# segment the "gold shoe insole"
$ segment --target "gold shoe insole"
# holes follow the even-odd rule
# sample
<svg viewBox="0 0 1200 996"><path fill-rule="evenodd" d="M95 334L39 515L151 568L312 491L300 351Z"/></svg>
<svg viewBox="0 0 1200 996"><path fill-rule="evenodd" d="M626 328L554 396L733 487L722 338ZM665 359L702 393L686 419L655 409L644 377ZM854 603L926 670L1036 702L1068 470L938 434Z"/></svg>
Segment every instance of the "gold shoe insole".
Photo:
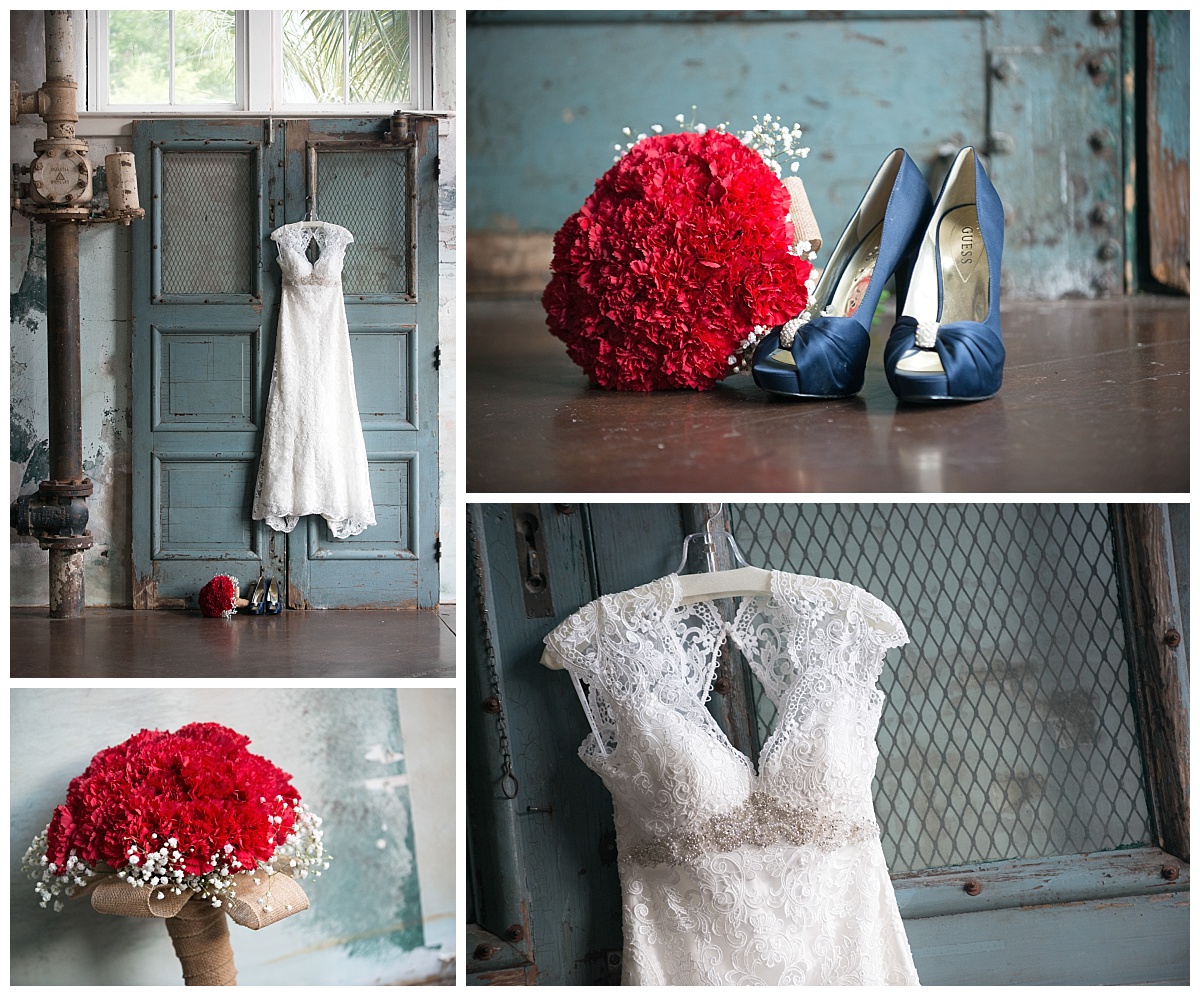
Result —
<svg viewBox="0 0 1200 996"><path fill-rule="evenodd" d="M989 269L986 251L979 230L977 208L973 202L949 209L940 219L935 233L930 232L921 250L911 281L912 287L936 290L935 275L927 271L935 258L941 270L942 305L939 323L967 320L982 322L987 318L989 304ZM940 358L934 349L915 349L896 363L896 370L915 373L944 373ZM933 300L906 304L905 312L922 320L937 316L937 303ZM936 235L936 245L931 247L928 242L930 235Z"/></svg>
<svg viewBox="0 0 1200 996"><path fill-rule="evenodd" d="M808 312L843 317L851 317L861 304L871 280L879 254L882 220L866 234L843 264L836 260L831 260L813 292ZM770 360L795 367L795 359L790 349L780 348L771 354ZM828 304L819 310L814 303L828 299ZM831 290L827 287L834 279L836 283Z"/></svg>

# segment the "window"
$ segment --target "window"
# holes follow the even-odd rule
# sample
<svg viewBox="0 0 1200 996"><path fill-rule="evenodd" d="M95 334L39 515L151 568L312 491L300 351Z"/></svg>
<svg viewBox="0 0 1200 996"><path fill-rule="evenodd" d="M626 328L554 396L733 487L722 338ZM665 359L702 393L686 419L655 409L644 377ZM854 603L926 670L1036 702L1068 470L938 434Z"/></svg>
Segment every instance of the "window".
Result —
<svg viewBox="0 0 1200 996"><path fill-rule="evenodd" d="M432 13L388 10L298 10L276 11L194 10L113 10L89 12L87 20L87 111L107 112L156 110L168 112L343 113L347 111L389 113L396 109L429 109L432 105Z"/></svg>

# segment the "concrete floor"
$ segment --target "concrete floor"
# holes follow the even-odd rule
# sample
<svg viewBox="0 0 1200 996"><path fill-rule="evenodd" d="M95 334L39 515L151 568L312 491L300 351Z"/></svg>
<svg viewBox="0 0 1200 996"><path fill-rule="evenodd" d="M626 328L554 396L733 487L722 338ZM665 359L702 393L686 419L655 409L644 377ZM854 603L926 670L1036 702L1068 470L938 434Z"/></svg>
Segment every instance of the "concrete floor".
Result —
<svg viewBox="0 0 1200 996"><path fill-rule="evenodd" d="M254 679L455 678L454 606L435 611L287 611L277 616L234 615L230 620L203 618L198 611L172 610L137 611L115 608L89 608L80 620L54 620L44 608L12 608L10 614L10 677L15 678L70 679L93 678L172 679L185 678Z"/></svg>
<svg viewBox="0 0 1200 996"><path fill-rule="evenodd" d="M758 389L748 376L734 375L707 392L620 393L595 389L546 328L544 312L538 300L471 300L467 309L467 491L474 492L664 492L701 493L889 492L1176 493L1189 491L1190 315L1188 298L1140 296L1099 301L1003 302L1002 313L1007 355L1002 391L992 400L967 405L913 406L899 404L883 377L882 350L892 323L890 306L877 314L864 391L855 398L825 401L782 399Z"/></svg>

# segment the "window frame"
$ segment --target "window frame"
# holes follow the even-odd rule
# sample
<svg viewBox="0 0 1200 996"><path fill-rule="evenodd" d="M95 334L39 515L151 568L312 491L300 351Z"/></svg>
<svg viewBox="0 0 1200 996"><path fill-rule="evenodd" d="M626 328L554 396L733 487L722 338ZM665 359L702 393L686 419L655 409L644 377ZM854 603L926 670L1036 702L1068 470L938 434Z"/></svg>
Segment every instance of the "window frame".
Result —
<svg viewBox="0 0 1200 996"><path fill-rule="evenodd" d="M406 101L362 103L287 103L283 101L282 10L235 10L235 100L231 103L186 104L114 104L107 101L108 75L108 10L88 10L75 29L79 79L87 81L81 101L85 115L127 118L149 114L193 117L212 116L388 116L398 109L415 112L433 111L434 65L433 10L410 10L410 98ZM172 72L171 89L175 86Z"/></svg>

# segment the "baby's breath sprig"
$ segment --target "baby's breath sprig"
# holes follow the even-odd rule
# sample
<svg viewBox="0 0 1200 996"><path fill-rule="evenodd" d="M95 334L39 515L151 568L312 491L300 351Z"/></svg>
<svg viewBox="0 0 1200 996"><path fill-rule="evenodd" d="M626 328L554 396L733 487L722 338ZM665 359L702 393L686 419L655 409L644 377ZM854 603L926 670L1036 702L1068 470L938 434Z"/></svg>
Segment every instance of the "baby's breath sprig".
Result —
<svg viewBox="0 0 1200 996"><path fill-rule="evenodd" d="M737 136L749 147L757 151L777 175L782 177L783 169L778 158L791 159L790 170L793 174L799 170L799 160L807 157L810 151L809 147L801 147L797 144L803 133L798 123L788 127L780 123L779 119L769 114L764 114L761 122L757 115L753 116L756 125Z"/></svg>
<svg viewBox="0 0 1200 996"><path fill-rule="evenodd" d="M755 123L753 127L735 135L749 148L757 152L777 176L782 178L784 170L780 160L790 160L790 171L795 174L799 169L799 160L807 157L811 149L797 145L803 133L798 122L789 127L770 114L764 114L761 120L755 114L752 119ZM696 105L692 105L690 121L683 113L676 114L674 119L682 132L692 132L701 135L712 129L704 123L696 121ZM614 162L618 162L637 142L649 137L645 131L634 136L631 126L626 126L621 131L628 141L614 145ZM653 124L649 131L654 134L662 134L665 128L660 124ZM729 122L722 122L715 126L715 131L726 132L729 128Z"/></svg>
<svg viewBox="0 0 1200 996"><path fill-rule="evenodd" d="M161 840L157 834L152 834L153 843L147 847L129 846L127 866L116 871L117 876L132 887L153 889L157 899L163 899L168 891L180 896L186 888L217 907L236 894L235 874L246 871L289 874L297 878L319 877L330 865L323 841L322 820L299 799L293 806L293 826L285 842L278 846L270 862L259 862L254 869L243 868L232 854L234 848L227 844L207 861L212 869L202 874L186 873L176 837ZM47 859L48 828L36 836L24 855L23 866L34 881L43 908L52 902L56 912L63 908L59 895L70 895L106 869L89 867L72 852L61 869ZM281 822L281 817L271 817L272 822Z"/></svg>

